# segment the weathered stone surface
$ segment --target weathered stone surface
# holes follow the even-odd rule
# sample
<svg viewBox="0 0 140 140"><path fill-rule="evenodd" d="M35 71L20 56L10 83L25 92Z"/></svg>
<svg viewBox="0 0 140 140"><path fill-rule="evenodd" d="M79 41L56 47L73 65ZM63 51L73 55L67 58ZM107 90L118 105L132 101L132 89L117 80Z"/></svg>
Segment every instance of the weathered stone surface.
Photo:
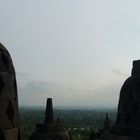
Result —
<svg viewBox="0 0 140 140"><path fill-rule="evenodd" d="M15 72L12 60L9 53L1 43L0 44L0 140L21 140L22 138L23 137L19 137L19 133L20 129L19 120L18 101L17 95L16 78Z"/></svg>
<svg viewBox="0 0 140 140"><path fill-rule="evenodd" d="M136 60L138 61L134 61L133 64L132 74L124 83L121 89L120 93L120 97L118 107L118 109L116 121L114 127L113 126L109 132L109 133L102 135L102 136L101 140L136 140L140 139L140 60Z"/></svg>

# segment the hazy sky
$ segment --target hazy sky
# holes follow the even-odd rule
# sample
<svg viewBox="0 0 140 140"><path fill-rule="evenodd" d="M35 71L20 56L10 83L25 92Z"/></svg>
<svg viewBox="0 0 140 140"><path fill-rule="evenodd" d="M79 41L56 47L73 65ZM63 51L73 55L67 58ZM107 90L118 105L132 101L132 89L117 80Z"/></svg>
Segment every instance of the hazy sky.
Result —
<svg viewBox="0 0 140 140"><path fill-rule="evenodd" d="M19 97L19 105L45 106L46 98L52 97L55 105L58 106L77 106L106 107L116 107L118 103L119 93L121 87L125 79L130 75L132 66L132 60L140 58L140 0L59 0L0 0L0 40L7 48L10 52L13 59L17 74Z"/></svg>

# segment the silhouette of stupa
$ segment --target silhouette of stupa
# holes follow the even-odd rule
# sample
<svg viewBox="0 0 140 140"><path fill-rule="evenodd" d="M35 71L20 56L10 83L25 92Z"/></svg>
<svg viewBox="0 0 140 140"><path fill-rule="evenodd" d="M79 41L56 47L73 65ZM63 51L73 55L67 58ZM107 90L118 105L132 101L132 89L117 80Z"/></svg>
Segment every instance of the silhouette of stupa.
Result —
<svg viewBox="0 0 140 140"><path fill-rule="evenodd" d="M21 132L20 128L19 117L18 104L17 89L16 76L15 71L11 57L9 53L4 46L0 43L0 140L22 140Z"/></svg>
<svg viewBox="0 0 140 140"><path fill-rule="evenodd" d="M95 131L92 127L89 138L88 140L96 140L98 136L97 137L97 132L95 132Z"/></svg>
<svg viewBox="0 0 140 140"><path fill-rule="evenodd" d="M47 99L46 110L45 115L45 119L43 124L37 124L36 127L35 133L34 131L30 138L30 140L70 140L68 133L66 133L64 128L62 124L60 123L60 119L58 118L56 123L54 120L53 110L52 99L50 98Z"/></svg>
<svg viewBox="0 0 140 140"><path fill-rule="evenodd" d="M111 121L109 117L108 113L106 113L106 117L104 122L102 131L104 131L104 132L109 130L111 126Z"/></svg>
<svg viewBox="0 0 140 140"><path fill-rule="evenodd" d="M137 60L133 62L133 64L132 75L125 81L121 89L117 115L116 121L114 127L112 127L108 134L102 135L102 136L101 140L140 140L140 60Z"/></svg>
<svg viewBox="0 0 140 140"><path fill-rule="evenodd" d="M53 110L52 100L53 99L49 98L48 97L46 106L45 119L45 124L50 124L54 123L54 119Z"/></svg>

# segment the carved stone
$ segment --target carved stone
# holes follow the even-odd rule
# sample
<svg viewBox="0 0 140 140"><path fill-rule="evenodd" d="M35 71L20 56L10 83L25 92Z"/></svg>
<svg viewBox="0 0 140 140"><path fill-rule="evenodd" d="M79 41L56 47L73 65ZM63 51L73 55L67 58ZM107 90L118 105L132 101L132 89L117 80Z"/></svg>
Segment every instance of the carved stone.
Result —
<svg viewBox="0 0 140 140"><path fill-rule="evenodd" d="M18 103L17 91L16 76L13 64L11 57L9 53L4 46L0 43L0 140L22 140L22 138L20 128L19 118Z"/></svg>
<svg viewBox="0 0 140 140"><path fill-rule="evenodd" d="M121 89L117 115L116 121L114 127L112 127L109 133L102 136L101 140L140 140L140 60L136 60L138 61L134 61L133 64L132 74L124 83Z"/></svg>

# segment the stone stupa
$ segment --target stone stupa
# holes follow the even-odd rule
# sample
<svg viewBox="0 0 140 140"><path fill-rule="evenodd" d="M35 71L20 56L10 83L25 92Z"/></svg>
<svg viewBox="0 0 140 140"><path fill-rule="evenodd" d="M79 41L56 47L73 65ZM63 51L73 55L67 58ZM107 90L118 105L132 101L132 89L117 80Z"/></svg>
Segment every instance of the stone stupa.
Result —
<svg viewBox="0 0 140 140"><path fill-rule="evenodd" d="M140 140L140 60L137 60L133 62L133 67L131 76L125 81L121 89L120 93L120 97L118 106L118 110L115 125L110 129L109 133L105 134L103 134L100 140Z"/></svg>
<svg viewBox="0 0 140 140"><path fill-rule="evenodd" d="M4 46L0 43L0 140L22 140L22 135L20 127L19 115L18 104L17 87L15 70L13 64L11 57L9 53Z"/></svg>
<svg viewBox="0 0 140 140"><path fill-rule="evenodd" d="M56 122L54 121L53 108L52 100L53 99L49 98L48 97L47 102L45 116L45 118L44 123L40 124L38 124L37 123L35 132L33 132L30 138L30 140L70 140L69 134L66 132L61 122L60 121L59 117Z"/></svg>

